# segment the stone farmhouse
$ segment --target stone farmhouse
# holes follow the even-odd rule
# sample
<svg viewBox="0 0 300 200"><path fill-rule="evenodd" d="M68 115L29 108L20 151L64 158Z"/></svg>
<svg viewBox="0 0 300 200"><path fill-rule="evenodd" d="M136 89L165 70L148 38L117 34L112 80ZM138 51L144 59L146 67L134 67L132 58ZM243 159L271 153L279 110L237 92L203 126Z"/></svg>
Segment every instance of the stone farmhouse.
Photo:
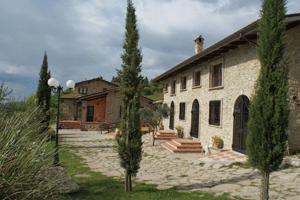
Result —
<svg viewBox="0 0 300 200"><path fill-rule="evenodd" d="M195 55L187 59L168 70L154 79L157 82L164 84L164 97L163 102L169 105L170 109L170 114L169 118L162 121L165 129L173 130L177 126L183 126L185 138L192 138L201 141L202 145L210 144L213 136L218 136L222 138L224 142L224 148L241 152L245 152L246 146L245 142L247 133L248 109L260 69L260 63L258 59L256 50L257 28L257 21L256 21L203 50L203 43L204 39L201 36L195 39ZM286 46L285 58L289 67L289 80L290 92L289 90L290 111L288 135L289 147L292 150L300 150L300 13L286 15L287 31L285 40Z"/></svg>
<svg viewBox="0 0 300 200"><path fill-rule="evenodd" d="M76 83L75 89L72 93L66 94L61 97L62 101L61 112L61 123L62 128L79 128L83 129L92 130L99 129L101 123L116 124L120 123L121 117L121 96L118 85L114 83L105 80L101 78L94 78L96 79L87 80L80 82ZM141 97L141 107L152 106L152 101L145 97Z"/></svg>

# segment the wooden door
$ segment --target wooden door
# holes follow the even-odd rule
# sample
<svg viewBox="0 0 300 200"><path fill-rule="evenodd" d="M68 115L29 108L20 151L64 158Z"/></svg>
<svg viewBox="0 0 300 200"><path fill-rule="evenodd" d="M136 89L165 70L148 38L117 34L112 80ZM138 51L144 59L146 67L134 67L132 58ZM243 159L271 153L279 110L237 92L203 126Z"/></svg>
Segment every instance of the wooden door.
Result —
<svg viewBox="0 0 300 200"><path fill-rule="evenodd" d="M234 108L234 113L233 136L233 144L232 146L233 150L243 153L245 153L246 149L247 128L247 126L249 115L249 100L247 96L243 95L236 100Z"/></svg>
<svg viewBox="0 0 300 200"><path fill-rule="evenodd" d="M199 104L198 100L194 100L192 107L191 116L191 130L190 134L192 138L193 137L198 138L199 136L199 113L200 115L199 110Z"/></svg>
<svg viewBox="0 0 300 200"><path fill-rule="evenodd" d="M93 122L94 120L94 106L87 106L87 120L85 121L89 122Z"/></svg>
<svg viewBox="0 0 300 200"><path fill-rule="evenodd" d="M171 102L170 111L170 118L169 125L169 129L172 129L173 131L174 127L174 121L175 109L174 102Z"/></svg>

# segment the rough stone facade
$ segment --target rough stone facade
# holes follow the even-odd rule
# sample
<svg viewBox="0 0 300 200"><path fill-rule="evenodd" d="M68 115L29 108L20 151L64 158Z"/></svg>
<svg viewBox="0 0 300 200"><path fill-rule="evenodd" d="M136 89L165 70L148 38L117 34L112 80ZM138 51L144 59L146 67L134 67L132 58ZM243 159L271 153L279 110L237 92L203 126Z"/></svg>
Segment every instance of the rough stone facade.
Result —
<svg viewBox="0 0 300 200"><path fill-rule="evenodd" d="M247 43L227 52L220 57L208 61L204 63L194 65L188 69L180 72L162 81L164 84L168 84L168 92L164 92L164 103L170 105L173 100L175 107L175 114L174 121L175 126L183 126L184 132L186 138L190 137L191 123L191 113L193 101L197 99L200 105L199 136L200 141L205 145L211 143L212 137L216 135L220 137L224 140L224 147L229 149L232 147L233 137L234 105L239 96L244 95L248 97L251 103L251 97L254 91L255 84L259 74L260 68L260 64L257 56L255 44ZM286 56L290 70L290 97L291 108L289 126L289 144L292 149L300 149L300 33L300 26L296 26L287 32L286 43ZM221 63L223 66L223 86L213 89L209 87L210 78L210 66ZM209 125L209 102L213 100L221 100L221 125L217 126ZM193 76L194 72L199 70L201 71L201 86L193 88ZM179 120L179 104L182 102L186 103L185 114L185 120ZM180 81L183 76L187 76L187 83L186 90L180 90ZM176 80L176 91L175 95L171 95L171 82ZM169 126L169 119L165 119L163 123L166 130Z"/></svg>

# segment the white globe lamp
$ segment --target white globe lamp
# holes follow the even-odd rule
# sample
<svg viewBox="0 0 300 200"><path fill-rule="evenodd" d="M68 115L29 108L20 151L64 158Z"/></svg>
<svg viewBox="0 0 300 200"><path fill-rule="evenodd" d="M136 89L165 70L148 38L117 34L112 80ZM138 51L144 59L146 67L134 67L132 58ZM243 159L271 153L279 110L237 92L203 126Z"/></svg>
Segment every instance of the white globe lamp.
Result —
<svg viewBox="0 0 300 200"><path fill-rule="evenodd" d="M72 80L68 80L66 83L67 88L72 89L76 88L75 87L75 82Z"/></svg>

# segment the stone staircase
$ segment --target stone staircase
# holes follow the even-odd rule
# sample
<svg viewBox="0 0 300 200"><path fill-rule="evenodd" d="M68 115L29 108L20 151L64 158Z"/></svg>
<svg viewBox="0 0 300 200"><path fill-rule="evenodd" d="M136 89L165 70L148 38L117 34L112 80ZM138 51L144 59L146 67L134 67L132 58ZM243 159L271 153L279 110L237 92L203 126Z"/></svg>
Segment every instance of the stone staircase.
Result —
<svg viewBox="0 0 300 200"><path fill-rule="evenodd" d="M197 141L189 139L173 139L171 140L161 144L163 147L172 152L177 153L203 153L204 151L203 149L200 141Z"/></svg>
<svg viewBox="0 0 300 200"><path fill-rule="evenodd" d="M155 137L155 140L169 140L177 138L176 135L176 133L172 130L159 130Z"/></svg>

